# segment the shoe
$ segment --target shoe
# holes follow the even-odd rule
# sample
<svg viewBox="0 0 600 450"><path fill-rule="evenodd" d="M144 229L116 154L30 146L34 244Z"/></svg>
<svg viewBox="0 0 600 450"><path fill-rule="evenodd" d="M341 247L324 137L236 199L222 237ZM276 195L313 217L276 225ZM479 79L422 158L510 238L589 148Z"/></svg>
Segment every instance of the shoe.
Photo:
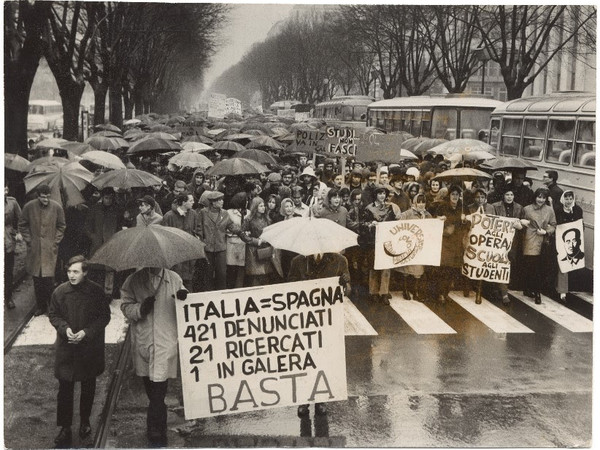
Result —
<svg viewBox="0 0 600 450"><path fill-rule="evenodd" d="M505 305L511 304L510 303L511 301L509 297L508 296L504 296L502 299L502 303Z"/></svg>
<svg viewBox="0 0 600 450"><path fill-rule="evenodd" d="M535 304L539 304L538 305L542 303L541 301L541 297L540 293L535 293L534 296L535 300Z"/></svg>
<svg viewBox="0 0 600 450"><path fill-rule="evenodd" d="M476 304L480 304L482 303L481 296L476 296L475 302Z"/></svg>
<svg viewBox="0 0 600 450"><path fill-rule="evenodd" d="M411 300L411 296L409 292L406 289L405 291L404 289L403 294L404 299L409 300Z"/></svg>
<svg viewBox="0 0 600 450"><path fill-rule="evenodd" d="M535 297L535 294L532 292L528 290L524 290L523 292L523 296L524 295L528 297L533 298Z"/></svg>
<svg viewBox="0 0 600 450"><path fill-rule="evenodd" d="M315 415L319 415L322 416L327 414L327 408L325 404L323 403L316 403L315 406Z"/></svg>
<svg viewBox="0 0 600 450"><path fill-rule="evenodd" d="M560 301L563 303L567 302L566 301L566 295L565 293L561 293L560 296Z"/></svg>
<svg viewBox="0 0 600 450"><path fill-rule="evenodd" d="M63 448L70 447L72 443L72 435L70 427L62 427L59 433L54 441L56 448Z"/></svg>
<svg viewBox="0 0 600 450"><path fill-rule="evenodd" d="M46 314L46 310L42 308L37 308L34 313L34 316L39 316L45 314Z"/></svg>
<svg viewBox="0 0 600 450"><path fill-rule="evenodd" d="M463 290L463 296L465 297L469 297L470 295L470 290L465 290L467 289Z"/></svg>
<svg viewBox="0 0 600 450"><path fill-rule="evenodd" d="M92 430L90 425L89 422L83 422L80 424L79 433L79 438L84 439L90 435Z"/></svg>
<svg viewBox="0 0 600 450"><path fill-rule="evenodd" d="M450 296L448 295L450 294L446 294L443 296L443 300L442 303L450 302L451 300Z"/></svg>
<svg viewBox="0 0 600 450"><path fill-rule="evenodd" d="M12 300L8 300L6 303L6 306L8 310L11 310L15 308L15 305L13 301Z"/></svg>
<svg viewBox="0 0 600 450"><path fill-rule="evenodd" d="M302 418L303 417L307 417L309 414L309 406L307 405L299 405L298 408L297 413L298 417Z"/></svg>

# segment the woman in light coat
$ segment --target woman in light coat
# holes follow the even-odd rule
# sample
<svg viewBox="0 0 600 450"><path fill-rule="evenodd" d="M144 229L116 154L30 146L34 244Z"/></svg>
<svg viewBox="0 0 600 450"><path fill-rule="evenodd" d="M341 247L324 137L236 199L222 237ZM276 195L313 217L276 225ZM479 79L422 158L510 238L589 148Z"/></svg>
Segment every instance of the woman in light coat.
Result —
<svg viewBox="0 0 600 450"><path fill-rule="evenodd" d="M524 289L524 295L534 298L536 304L541 304L541 282L544 276L541 272L542 264L541 256L544 239L550 239L554 232L557 224L555 213L552 207L546 204L549 194L548 189L540 188L536 190L534 195L535 199L533 204L524 207L521 219L521 223L525 228L523 243L523 250L524 268L526 273L524 279L525 284Z"/></svg>
<svg viewBox="0 0 600 450"><path fill-rule="evenodd" d="M260 259L258 249L270 247L268 243L260 239L263 229L267 227L270 223L264 200L260 197L256 197L251 200L250 211L243 224L242 228L243 234L241 235L246 243L246 273L249 286L255 286L269 284L274 282L274 277L275 269L271 258L265 259Z"/></svg>
<svg viewBox="0 0 600 450"><path fill-rule="evenodd" d="M227 275L227 289L244 287L246 257L246 244L238 234L227 231L226 236L226 253ZM236 193L230 201L231 208L227 210L232 223L236 225L237 229L241 229L243 221L248 211L246 208L246 197L245 193Z"/></svg>

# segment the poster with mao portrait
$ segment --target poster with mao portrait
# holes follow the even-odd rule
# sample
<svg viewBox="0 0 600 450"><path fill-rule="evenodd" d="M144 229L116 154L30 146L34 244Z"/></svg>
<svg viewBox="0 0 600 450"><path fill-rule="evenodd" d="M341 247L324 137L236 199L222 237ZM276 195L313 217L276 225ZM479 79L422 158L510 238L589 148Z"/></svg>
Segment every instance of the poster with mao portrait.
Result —
<svg viewBox="0 0 600 450"><path fill-rule="evenodd" d="M583 226L583 219L576 220L578 221L558 225L555 234L558 263L561 272L565 273L585 267L584 239Z"/></svg>

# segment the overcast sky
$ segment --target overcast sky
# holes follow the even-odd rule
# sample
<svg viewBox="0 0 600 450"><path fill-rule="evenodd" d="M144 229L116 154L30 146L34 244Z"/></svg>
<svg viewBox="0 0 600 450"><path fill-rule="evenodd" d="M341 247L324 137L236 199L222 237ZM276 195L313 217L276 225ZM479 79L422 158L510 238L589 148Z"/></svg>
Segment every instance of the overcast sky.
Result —
<svg viewBox="0 0 600 450"><path fill-rule="evenodd" d="M238 62L253 43L263 41L274 24L281 20L286 18L294 6L294 3L266 4L234 4L230 16L230 21L223 31L222 35L225 42L215 55L211 66L206 74L205 85L207 89L214 80L226 70Z"/></svg>

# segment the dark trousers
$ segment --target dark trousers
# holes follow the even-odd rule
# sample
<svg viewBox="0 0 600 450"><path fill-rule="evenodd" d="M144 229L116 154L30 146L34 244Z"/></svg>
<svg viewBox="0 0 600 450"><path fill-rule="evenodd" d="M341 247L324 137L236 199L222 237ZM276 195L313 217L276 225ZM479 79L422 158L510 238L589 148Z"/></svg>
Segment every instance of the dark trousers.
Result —
<svg viewBox="0 0 600 450"><path fill-rule="evenodd" d="M542 270L542 259L541 255L537 255L533 256L529 255L523 255L523 266L525 274L524 279L524 290L532 291L534 293L540 293L544 282Z"/></svg>
<svg viewBox="0 0 600 450"><path fill-rule="evenodd" d="M5 277L4 282L4 302L6 303L11 299L12 295L12 291L14 280L14 274L15 252L5 252L4 257L5 264L4 269L4 273Z"/></svg>
<svg viewBox="0 0 600 450"><path fill-rule="evenodd" d="M166 439L167 421L167 408L164 400L166 396L168 384L167 379L163 382L154 382L149 379L149 377L141 377L143 378L145 390L149 400L149 404L147 412L147 429L148 437L152 440Z"/></svg>
<svg viewBox="0 0 600 450"><path fill-rule="evenodd" d="M73 410L74 386L75 382L59 379L59 389L57 399L57 425L61 427L68 427L72 426ZM89 423L92 408L96 389L96 377L87 379L81 381L81 388L79 412L80 414L80 423Z"/></svg>
<svg viewBox="0 0 600 450"><path fill-rule="evenodd" d="M214 284L208 290L221 290L226 289L227 266L226 261L226 251L216 252L211 252L205 251L206 257L208 264L208 275L210 280L214 273Z"/></svg>
<svg viewBox="0 0 600 450"><path fill-rule="evenodd" d="M43 310L47 310L49 305L52 293L54 288L54 277L35 277L34 275L33 280L34 290L36 298L37 307Z"/></svg>

